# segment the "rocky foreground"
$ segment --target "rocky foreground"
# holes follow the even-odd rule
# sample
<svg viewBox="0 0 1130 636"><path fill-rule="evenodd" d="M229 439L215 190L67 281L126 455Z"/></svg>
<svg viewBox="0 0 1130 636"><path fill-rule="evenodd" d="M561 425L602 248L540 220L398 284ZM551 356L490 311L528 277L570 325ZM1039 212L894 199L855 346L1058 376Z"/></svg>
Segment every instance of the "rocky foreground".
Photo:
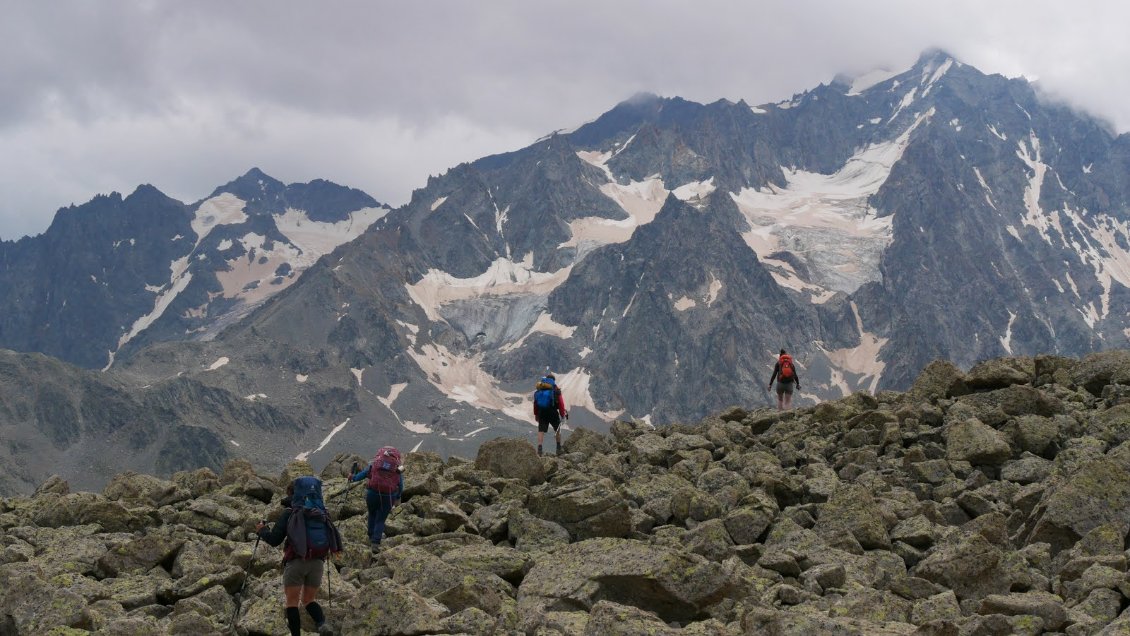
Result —
<svg viewBox="0 0 1130 636"><path fill-rule="evenodd" d="M408 454L405 501L391 516L384 549L374 557L368 549L362 493L345 489L345 467L358 457L340 456L323 471L332 510L349 545L321 590L330 623L343 634L970 634L1130 634L1127 534L1130 520L1130 354L1122 350L1076 360L1054 357L992 360L963 373L945 362L932 363L907 393L862 394L786 413L734 409L696 424L653 429L641 423L617 422L608 437L581 428L568 436L562 457L539 458L524 440L499 439L484 444L475 460ZM281 475L264 476L237 460L218 475L206 469L175 474L169 481L132 473L120 474L100 493L71 493L63 480L49 479L33 496L0 502L0 634L220 634L226 631L238 590L247 578L237 633L285 635L278 550L249 540L256 519L277 517L284 484L310 467L295 462Z"/></svg>

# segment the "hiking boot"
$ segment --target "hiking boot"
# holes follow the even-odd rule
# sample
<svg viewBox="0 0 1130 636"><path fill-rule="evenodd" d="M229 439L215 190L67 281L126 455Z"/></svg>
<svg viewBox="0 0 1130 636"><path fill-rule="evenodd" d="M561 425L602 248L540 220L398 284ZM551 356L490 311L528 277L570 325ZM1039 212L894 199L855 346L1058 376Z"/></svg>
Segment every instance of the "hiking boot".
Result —
<svg viewBox="0 0 1130 636"><path fill-rule="evenodd" d="M557 445L555 449L555 454L560 457L563 453L563 449L561 445Z"/></svg>
<svg viewBox="0 0 1130 636"><path fill-rule="evenodd" d="M317 633L321 636L333 636L334 632L332 628L324 623L316 627Z"/></svg>
<svg viewBox="0 0 1130 636"><path fill-rule="evenodd" d="M379 554L381 544L378 542L370 544L370 550L373 555Z"/></svg>
<svg viewBox="0 0 1130 636"><path fill-rule="evenodd" d="M537 454L539 457L543 456L543 449L542 445L538 445L537 450Z"/></svg>

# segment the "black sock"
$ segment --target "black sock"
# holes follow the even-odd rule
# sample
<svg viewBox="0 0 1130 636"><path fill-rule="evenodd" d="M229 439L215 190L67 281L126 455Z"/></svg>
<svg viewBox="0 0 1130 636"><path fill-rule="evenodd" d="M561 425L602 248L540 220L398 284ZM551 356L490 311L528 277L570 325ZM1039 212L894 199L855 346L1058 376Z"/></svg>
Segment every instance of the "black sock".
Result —
<svg viewBox="0 0 1130 636"><path fill-rule="evenodd" d="M323 625L325 621L325 616L323 611L319 604L315 601L312 601L305 606L306 610L314 621L317 628Z"/></svg>
<svg viewBox="0 0 1130 636"><path fill-rule="evenodd" d="M298 607L286 607L286 619L288 627L292 636L301 636L301 615Z"/></svg>

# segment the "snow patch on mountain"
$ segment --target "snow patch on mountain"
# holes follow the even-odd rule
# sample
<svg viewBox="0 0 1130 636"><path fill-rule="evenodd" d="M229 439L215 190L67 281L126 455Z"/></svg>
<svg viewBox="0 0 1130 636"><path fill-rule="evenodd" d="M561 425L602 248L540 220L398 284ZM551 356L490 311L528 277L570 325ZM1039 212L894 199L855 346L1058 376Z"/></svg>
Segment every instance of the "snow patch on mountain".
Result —
<svg viewBox="0 0 1130 636"><path fill-rule="evenodd" d="M865 330L856 304L852 301L851 305L860 339L860 344L855 347L830 350L824 348L820 342L815 343L817 348L824 353L835 370L860 376L854 383L857 386L866 386L869 391L873 393L877 390L885 364L880 358L880 351L889 339L879 337ZM838 385L845 397L851 393L840 375L841 381ZM835 382L835 373L833 373L833 382Z"/></svg>
<svg viewBox="0 0 1130 636"><path fill-rule="evenodd" d="M212 371L216 370L228 364L230 360L228 357L224 356L219 358L208 367L207 366L207 370Z"/></svg>
<svg viewBox="0 0 1130 636"><path fill-rule="evenodd" d="M394 402L403 390L407 387L407 383L399 383L391 385L389 395L386 397L378 397L379 401L391 410Z"/></svg>
<svg viewBox="0 0 1130 636"><path fill-rule="evenodd" d="M857 96L871 88L889 80L899 74L899 72L885 69L875 69L856 77L852 82L846 94L848 96Z"/></svg>
<svg viewBox="0 0 1130 636"><path fill-rule="evenodd" d="M572 337L577 327L563 325L554 321L549 313L543 311L526 332L517 340L501 347L499 351L508 352L520 347L528 337L534 333L543 333L567 340Z"/></svg>
<svg viewBox="0 0 1130 636"><path fill-rule="evenodd" d="M879 261L881 254L893 239L891 216L879 218L868 201L889 177L892 167L900 159L913 131L934 113L931 108L894 140L872 144L856 153L835 174L827 175L782 167L787 182L784 188L771 184L761 189L745 188L731 195L751 227L742 237L760 259L768 264L779 284L825 299L834 291L853 292L866 282L880 280ZM803 262L811 275L811 280L803 280L783 255L783 251Z"/></svg>
<svg viewBox="0 0 1130 636"><path fill-rule="evenodd" d="M697 304L695 300L686 296L683 296L676 300L673 304L674 309L681 312L695 307Z"/></svg>
<svg viewBox="0 0 1130 636"><path fill-rule="evenodd" d="M245 202L234 195L229 193L224 193L200 203L190 224L197 236L196 245L200 243L213 229L221 225L228 225L246 222L248 218L244 210Z"/></svg>
<svg viewBox="0 0 1130 636"><path fill-rule="evenodd" d="M389 213L390 209L386 207L379 208L364 208L351 212L347 218L336 222L322 222L311 220L305 211L288 208L284 214L274 216L275 223L280 232L299 250L300 254L290 264L300 270L310 266L322 256L329 253L341 245L358 237L374 223Z"/></svg>
<svg viewBox="0 0 1130 636"><path fill-rule="evenodd" d="M429 383L453 401L466 403L474 407L501 412L517 419L523 419L533 410L519 408L523 401L527 401L524 396L502 390L495 379L481 368L482 354L466 357L454 354L444 346L435 344L426 344L418 349L408 348L407 353L424 373Z"/></svg>
<svg viewBox="0 0 1130 636"><path fill-rule="evenodd" d="M650 223L658 213L669 192L660 178L654 175L642 181L632 181L627 184L618 183L607 164L612 157L629 144L625 144L617 150L604 152L582 151L577 152L579 158L603 170L609 181L600 187L600 191L614 201L628 216L624 219L609 219L601 217L586 217L570 221L571 238L558 247L576 247L578 260L593 249L606 244L625 242L630 238L636 227ZM708 184L687 184L685 192L689 197L699 190L713 189L712 181Z"/></svg>
<svg viewBox="0 0 1130 636"><path fill-rule="evenodd" d="M584 408L606 421L611 421L623 414L625 410L609 411L604 411L596 407L590 390L591 382L591 374L581 366L563 374L557 374L557 382L566 400L567 409ZM526 400L528 408L527 413L532 412L532 398Z"/></svg>
<svg viewBox="0 0 1130 636"><path fill-rule="evenodd" d="M704 199L716 189L713 176L705 181L695 182L690 182L674 189L672 193L681 200L692 203L700 201Z"/></svg>
<svg viewBox="0 0 1130 636"><path fill-rule="evenodd" d="M465 300L489 296L502 296L514 294L533 294L546 296L569 277L573 265L565 267L553 272L538 272L533 270L533 254L529 252L520 263L506 258L498 258L480 275L468 278L459 278L438 269L430 269L417 283L405 285L407 292L414 302L422 308L429 319L435 321L441 320L439 310L442 305L459 300Z"/></svg>

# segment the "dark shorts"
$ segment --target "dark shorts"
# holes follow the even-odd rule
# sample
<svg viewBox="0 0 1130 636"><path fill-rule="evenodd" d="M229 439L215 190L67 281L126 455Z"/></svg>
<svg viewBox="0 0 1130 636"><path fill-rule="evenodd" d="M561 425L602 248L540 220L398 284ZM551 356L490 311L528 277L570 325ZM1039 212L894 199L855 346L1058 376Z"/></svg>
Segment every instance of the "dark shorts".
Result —
<svg viewBox="0 0 1130 636"><path fill-rule="evenodd" d="M551 409L540 409L537 411L536 418L538 426L538 431L543 433L547 431L551 425L555 431L559 430L561 423L560 414L556 408Z"/></svg>
<svg viewBox="0 0 1130 636"><path fill-rule="evenodd" d="M778 395L789 394L791 395L793 392L795 381L791 380L777 380L777 391Z"/></svg>
<svg viewBox="0 0 1130 636"><path fill-rule="evenodd" d="M297 587L302 586L310 588L319 588L322 581L324 563L322 559L294 559L283 565L283 587Z"/></svg>

